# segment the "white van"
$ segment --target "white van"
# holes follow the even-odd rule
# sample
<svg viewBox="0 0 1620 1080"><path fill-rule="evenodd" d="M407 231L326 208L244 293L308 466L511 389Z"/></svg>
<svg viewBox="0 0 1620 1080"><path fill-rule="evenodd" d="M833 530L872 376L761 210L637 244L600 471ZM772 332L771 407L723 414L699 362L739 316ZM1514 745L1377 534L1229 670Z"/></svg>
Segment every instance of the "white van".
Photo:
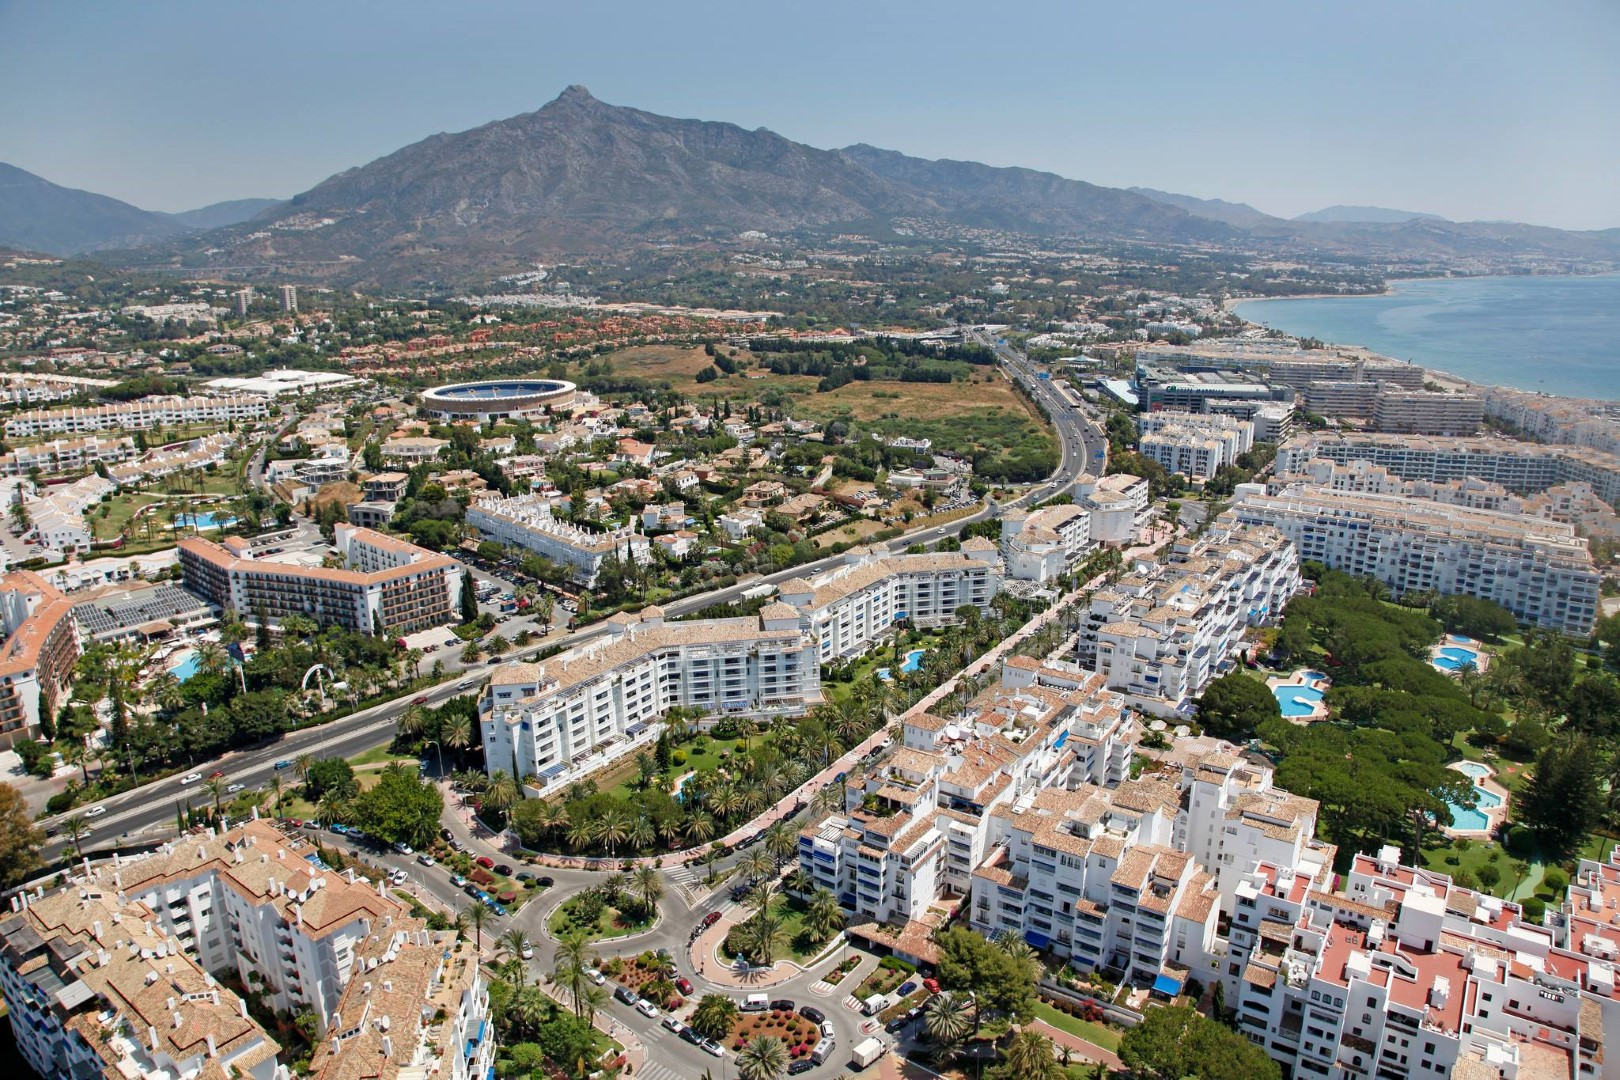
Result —
<svg viewBox="0 0 1620 1080"><path fill-rule="evenodd" d="M741 1012L763 1012L769 1008L769 998L767 994L761 993L753 993L746 996L741 1006Z"/></svg>
<svg viewBox="0 0 1620 1080"><path fill-rule="evenodd" d="M880 994L875 994L868 997L862 1004L862 1013L867 1016L874 1016L883 1010L887 1004L887 996Z"/></svg>
<svg viewBox="0 0 1620 1080"><path fill-rule="evenodd" d="M818 1041L811 1054L812 1063L818 1065L823 1064L831 1055L836 1048L836 1039L831 1036L826 1036Z"/></svg>

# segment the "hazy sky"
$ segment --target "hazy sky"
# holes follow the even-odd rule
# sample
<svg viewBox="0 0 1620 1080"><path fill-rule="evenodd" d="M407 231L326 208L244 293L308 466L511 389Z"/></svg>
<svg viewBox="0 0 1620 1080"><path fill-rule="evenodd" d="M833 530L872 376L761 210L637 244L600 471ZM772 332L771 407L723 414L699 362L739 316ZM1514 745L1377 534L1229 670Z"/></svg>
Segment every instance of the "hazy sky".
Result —
<svg viewBox="0 0 1620 1080"><path fill-rule="evenodd" d="M1034 167L1106 185L1138 185L1246 202L1284 217L1336 203L1384 205L1466 219L1514 219L1571 228L1620 227L1620 0L1280 0L1276 2L983 2L611 3L240 0L0 0L0 159L55 180L167 211L243 196L287 196L435 132L459 130L536 108L576 82L606 101L678 116L733 121L827 148L861 141L918 155Z"/></svg>

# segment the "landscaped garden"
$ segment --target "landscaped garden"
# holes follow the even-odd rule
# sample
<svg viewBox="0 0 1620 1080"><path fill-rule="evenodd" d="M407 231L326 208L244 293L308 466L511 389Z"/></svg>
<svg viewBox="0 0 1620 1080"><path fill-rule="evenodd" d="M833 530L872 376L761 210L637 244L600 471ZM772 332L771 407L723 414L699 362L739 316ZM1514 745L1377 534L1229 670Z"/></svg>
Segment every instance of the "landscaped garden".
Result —
<svg viewBox="0 0 1620 1080"><path fill-rule="evenodd" d="M674 967L670 962L649 950L636 955L609 958L600 965L600 970L616 983L652 1001L667 1012L682 1008L685 1002L673 981Z"/></svg>
<svg viewBox="0 0 1620 1080"><path fill-rule="evenodd" d="M739 1014L726 1041L727 1047L739 1053L745 1050L750 1043L760 1038L773 1037L781 1041L786 1049L790 1060L808 1059L821 1038L820 1026L790 1011L771 1010Z"/></svg>
<svg viewBox="0 0 1620 1080"><path fill-rule="evenodd" d="M854 992L856 998L863 1001L874 995L885 995L895 990L915 974L915 966L907 962L891 956L883 958L876 969L869 974Z"/></svg>
<svg viewBox="0 0 1620 1080"><path fill-rule="evenodd" d="M630 875L612 874L601 884L585 890L563 902L548 920L547 931L554 938L560 939L570 934L581 933L588 940L601 940L626 937L653 928L658 920L657 902L664 894L663 879L653 867L642 867Z"/></svg>

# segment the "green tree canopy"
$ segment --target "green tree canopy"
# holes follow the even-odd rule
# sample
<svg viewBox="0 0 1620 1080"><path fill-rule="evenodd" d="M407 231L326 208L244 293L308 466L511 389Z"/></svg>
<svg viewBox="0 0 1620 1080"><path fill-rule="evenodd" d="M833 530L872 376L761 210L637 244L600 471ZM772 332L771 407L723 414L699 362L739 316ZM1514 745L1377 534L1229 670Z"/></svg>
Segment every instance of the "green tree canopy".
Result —
<svg viewBox="0 0 1620 1080"><path fill-rule="evenodd" d="M1239 671L1233 671L1209 684L1198 701L1198 719L1206 732L1224 738L1239 740L1250 738L1263 722L1282 718L1277 698L1265 684Z"/></svg>
<svg viewBox="0 0 1620 1080"><path fill-rule="evenodd" d="M1126 1031L1118 1051L1122 1062L1136 1075L1157 1080L1182 1080L1188 1076L1202 1080L1280 1080L1282 1070L1262 1049L1230 1029L1204 1017L1188 1007L1148 1008L1142 1022Z"/></svg>

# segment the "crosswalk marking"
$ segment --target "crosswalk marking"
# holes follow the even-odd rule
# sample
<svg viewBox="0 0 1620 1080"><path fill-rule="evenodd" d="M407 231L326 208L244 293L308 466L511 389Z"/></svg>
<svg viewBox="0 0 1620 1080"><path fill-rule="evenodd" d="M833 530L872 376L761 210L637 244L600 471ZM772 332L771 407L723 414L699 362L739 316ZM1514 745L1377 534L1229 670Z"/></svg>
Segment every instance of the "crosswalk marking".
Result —
<svg viewBox="0 0 1620 1080"><path fill-rule="evenodd" d="M687 899L689 903L695 903L709 893L709 889L702 876L689 864L682 864L669 868L666 872L672 883Z"/></svg>
<svg viewBox="0 0 1620 1080"><path fill-rule="evenodd" d="M653 1060L648 1060L637 1070L636 1075L651 1080L690 1080L682 1073Z"/></svg>

